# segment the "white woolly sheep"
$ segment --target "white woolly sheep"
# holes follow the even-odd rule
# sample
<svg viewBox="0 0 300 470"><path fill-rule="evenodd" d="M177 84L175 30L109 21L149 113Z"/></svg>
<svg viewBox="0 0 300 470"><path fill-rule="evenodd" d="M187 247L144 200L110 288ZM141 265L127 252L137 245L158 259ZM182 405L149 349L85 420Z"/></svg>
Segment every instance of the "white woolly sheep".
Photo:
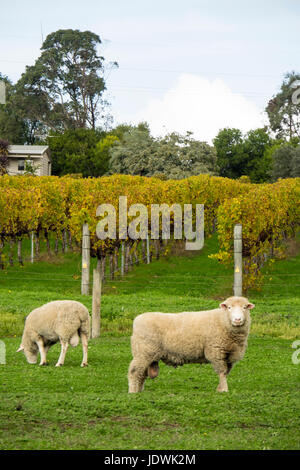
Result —
<svg viewBox="0 0 300 470"><path fill-rule="evenodd" d="M228 392L227 376L235 363L243 358L247 345L247 339L250 328L250 310L255 307L245 297L230 297L219 305L219 308L213 310L197 312L167 313L151 312L142 314L136 317L133 324L133 333L131 339L131 344L133 359L130 364L128 373L129 393L134 393L142 391L146 377L154 378L158 375L159 369L158 363L160 359L168 365L177 366L189 363L211 363L215 371L219 376L219 384L216 391L223 392Z"/></svg>
<svg viewBox="0 0 300 470"><path fill-rule="evenodd" d="M79 344L79 336L82 342L83 354L82 367L87 366L88 354L88 343L90 327L90 317L87 308L82 304L76 301L67 300L50 302L34 310L27 316L23 333L21 345L17 352L23 351L29 363L34 364L37 362L38 351L40 354L40 365L45 365L47 352L51 346L60 341L61 345L61 352L56 366L63 366L65 357L69 344L74 347Z"/></svg>

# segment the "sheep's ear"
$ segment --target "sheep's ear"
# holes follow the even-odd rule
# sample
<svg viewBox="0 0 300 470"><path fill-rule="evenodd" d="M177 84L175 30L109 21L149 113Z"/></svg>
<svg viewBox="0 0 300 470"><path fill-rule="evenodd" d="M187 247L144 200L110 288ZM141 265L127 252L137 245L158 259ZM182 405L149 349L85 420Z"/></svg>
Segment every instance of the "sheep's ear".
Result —
<svg viewBox="0 0 300 470"><path fill-rule="evenodd" d="M247 305L247 309L251 310L252 309L255 307L255 304L250 303Z"/></svg>
<svg viewBox="0 0 300 470"><path fill-rule="evenodd" d="M24 350L24 349L23 345L20 345L19 350L18 348L17 352L20 352Z"/></svg>
<svg viewBox="0 0 300 470"><path fill-rule="evenodd" d="M220 303L219 307L224 310L228 309L227 308L227 304L225 303Z"/></svg>

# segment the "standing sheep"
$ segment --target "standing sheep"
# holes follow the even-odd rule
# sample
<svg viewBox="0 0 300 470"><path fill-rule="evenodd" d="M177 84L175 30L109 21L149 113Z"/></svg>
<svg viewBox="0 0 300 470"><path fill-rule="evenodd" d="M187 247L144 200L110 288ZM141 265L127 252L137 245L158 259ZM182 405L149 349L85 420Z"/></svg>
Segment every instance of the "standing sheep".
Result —
<svg viewBox="0 0 300 470"><path fill-rule="evenodd" d="M50 347L59 341L61 344L61 352L56 367L64 365L65 357L69 344L74 347L78 345L80 336L82 342L83 354L82 367L87 366L88 354L88 343L90 327L90 318L89 313L86 307L77 301L64 300L50 302L34 310L27 316L23 333L21 345L17 352L24 351L27 361L32 364L36 364L38 352L40 352L40 365L46 365L46 355Z"/></svg>
<svg viewBox="0 0 300 470"><path fill-rule="evenodd" d="M219 376L219 384L216 391L227 392L228 388L226 377L234 364L243 358L247 345L247 339L250 328L250 310L255 307L245 297L230 297L219 305L219 308L210 311L192 312L184 312L176 314L168 313L145 313L136 317L133 324L133 333L131 339L131 343L133 359L130 364L128 373L129 393L134 393L142 391L146 377L155 378L159 371L158 363L160 359L168 365L176 367L188 363L211 363L215 371Z"/></svg>

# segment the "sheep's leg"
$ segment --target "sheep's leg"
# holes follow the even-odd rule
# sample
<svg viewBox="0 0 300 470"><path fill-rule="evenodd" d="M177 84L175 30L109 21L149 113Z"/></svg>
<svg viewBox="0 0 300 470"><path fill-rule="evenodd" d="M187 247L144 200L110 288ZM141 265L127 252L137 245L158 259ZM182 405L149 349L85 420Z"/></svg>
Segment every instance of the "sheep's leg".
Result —
<svg viewBox="0 0 300 470"><path fill-rule="evenodd" d="M143 390L145 381L147 376L148 363L143 362L145 361L138 360L134 358L131 362L129 368L128 378L129 388L129 393L135 393L140 392Z"/></svg>
<svg viewBox="0 0 300 470"><path fill-rule="evenodd" d="M46 365L46 358L47 350L44 345L44 343L42 339L38 339L36 342L38 346L40 355L40 366L45 365Z"/></svg>
<svg viewBox="0 0 300 470"><path fill-rule="evenodd" d="M88 337L85 333L81 333L81 337L83 352L83 359L81 365L81 367L84 367L88 365Z"/></svg>
<svg viewBox="0 0 300 470"><path fill-rule="evenodd" d="M223 373L223 372L219 374L219 384L217 388L217 391L220 392L228 392L228 386L227 382L226 373Z"/></svg>
<svg viewBox="0 0 300 470"><path fill-rule="evenodd" d="M211 363L215 371L219 376L219 383L217 389L218 392L228 392L228 388L227 379L226 377L228 372L228 365L226 361L220 360L215 360L215 361Z"/></svg>
<svg viewBox="0 0 300 470"><path fill-rule="evenodd" d="M60 340L61 344L61 352L58 361L56 365L56 367L62 366L64 363L65 358L68 347L68 345L69 345L67 341Z"/></svg>

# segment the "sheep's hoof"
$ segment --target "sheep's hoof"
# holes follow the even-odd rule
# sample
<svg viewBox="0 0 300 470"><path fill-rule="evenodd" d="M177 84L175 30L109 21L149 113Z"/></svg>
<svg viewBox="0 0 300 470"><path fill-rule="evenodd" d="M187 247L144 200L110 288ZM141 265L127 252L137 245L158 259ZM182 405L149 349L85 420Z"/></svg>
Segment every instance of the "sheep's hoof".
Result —
<svg viewBox="0 0 300 470"><path fill-rule="evenodd" d="M43 362L38 365L40 366L45 366L48 364L45 362Z"/></svg>
<svg viewBox="0 0 300 470"><path fill-rule="evenodd" d="M59 363L57 363L55 367L60 367L64 364Z"/></svg>
<svg viewBox="0 0 300 470"><path fill-rule="evenodd" d="M228 392L228 388L220 388L218 386L216 391L221 393L224 392Z"/></svg>
<svg viewBox="0 0 300 470"><path fill-rule="evenodd" d="M81 365L81 367L85 367L88 366L88 363L83 362Z"/></svg>

